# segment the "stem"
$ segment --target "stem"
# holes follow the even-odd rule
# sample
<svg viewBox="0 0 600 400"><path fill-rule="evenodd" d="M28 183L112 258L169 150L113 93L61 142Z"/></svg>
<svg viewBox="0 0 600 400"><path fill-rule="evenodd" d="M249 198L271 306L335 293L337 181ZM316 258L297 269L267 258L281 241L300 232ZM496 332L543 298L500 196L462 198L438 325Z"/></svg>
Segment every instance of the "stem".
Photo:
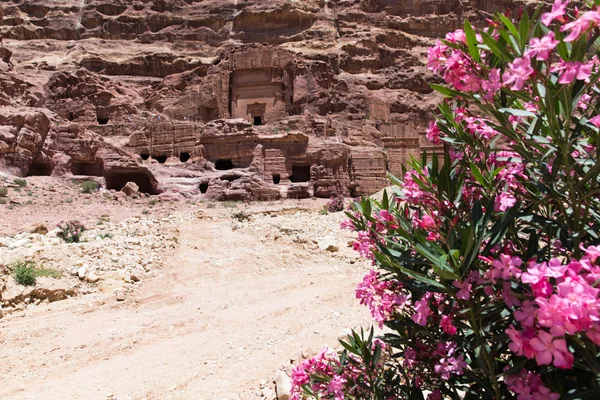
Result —
<svg viewBox="0 0 600 400"><path fill-rule="evenodd" d="M477 335L478 339L478 343L481 343L482 352L481 356L484 357L486 365L488 370L488 374L491 379L495 394L495 398L499 400L501 397L500 388L498 384L498 379L494 371L492 361L489 354L483 337L480 329L479 324L477 324L474 312L474 306L473 301L469 301L470 311L470 320L471 326L473 330Z"/></svg>

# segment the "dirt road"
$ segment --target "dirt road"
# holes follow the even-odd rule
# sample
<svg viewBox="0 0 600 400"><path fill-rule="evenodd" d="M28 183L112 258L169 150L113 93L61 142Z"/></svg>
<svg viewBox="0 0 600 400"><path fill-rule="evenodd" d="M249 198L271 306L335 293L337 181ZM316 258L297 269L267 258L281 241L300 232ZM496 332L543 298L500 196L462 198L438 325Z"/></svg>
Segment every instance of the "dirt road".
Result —
<svg viewBox="0 0 600 400"><path fill-rule="evenodd" d="M345 248L335 255L327 251L309 251L291 241L276 241L251 229L231 230L231 220L202 219L183 223L180 229L179 245L171 262L122 303L104 293L82 296L13 314L0 320L0 399L203 399L260 398L261 381L272 387L271 380L282 365L306 349L318 350L324 345L335 345L338 334L343 328L369 324L368 312L354 300L354 287L365 272L366 265L348 256Z"/></svg>

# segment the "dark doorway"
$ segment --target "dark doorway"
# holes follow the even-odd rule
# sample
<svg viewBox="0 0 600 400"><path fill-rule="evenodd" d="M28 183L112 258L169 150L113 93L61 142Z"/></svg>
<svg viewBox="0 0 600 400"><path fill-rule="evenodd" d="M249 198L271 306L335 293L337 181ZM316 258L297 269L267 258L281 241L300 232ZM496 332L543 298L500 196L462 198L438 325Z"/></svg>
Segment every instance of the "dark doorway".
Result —
<svg viewBox="0 0 600 400"><path fill-rule="evenodd" d="M160 163L162 163L161 164L166 162L167 158L167 156L165 155L161 155L159 156L153 156L151 157Z"/></svg>
<svg viewBox="0 0 600 400"><path fill-rule="evenodd" d="M67 118L69 121L73 121L74 117L74 116L73 112L68 112Z"/></svg>
<svg viewBox="0 0 600 400"><path fill-rule="evenodd" d="M190 158L190 154L187 152L181 152L179 155L179 160L182 162L187 162Z"/></svg>
<svg viewBox="0 0 600 400"><path fill-rule="evenodd" d="M273 173L272 178L274 184L279 184L280 182L280 174L274 174Z"/></svg>
<svg viewBox="0 0 600 400"><path fill-rule="evenodd" d="M295 183L302 182L309 182L311 177L310 174L310 166L308 165L293 165L292 168L292 175L290 176L290 180Z"/></svg>
<svg viewBox="0 0 600 400"><path fill-rule="evenodd" d="M150 194L155 194L150 178L145 173L133 170L127 170L123 171L115 171L107 173L106 180L107 189L113 189L119 191L129 182L133 182L137 184L140 192Z"/></svg>
<svg viewBox="0 0 600 400"><path fill-rule="evenodd" d="M254 124L255 126L259 126L263 125L262 117L260 116L255 116L254 119Z"/></svg>
<svg viewBox="0 0 600 400"><path fill-rule="evenodd" d="M103 176L104 169L102 163L96 162L71 162L71 171L73 175L96 176Z"/></svg>
<svg viewBox="0 0 600 400"><path fill-rule="evenodd" d="M140 156L142 159L143 160L148 160L150 157L151 156L147 153L141 153Z"/></svg>
<svg viewBox="0 0 600 400"><path fill-rule="evenodd" d="M204 194L207 192L209 185L208 183L201 183L199 186L200 191L203 195Z"/></svg>
<svg viewBox="0 0 600 400"><path fill-rule="evenodd" d="M30 166L27 172L26 176L50 176L52 172L53 168L51 164L45 163L39 163L33 162Z"/></svg>
<svg viewBox="0 0 600 400"><path fill-rule="evenodd" d="M234 168L235 167L231 159L218 159L215 163L215 168L218 170L229 170Z"/></svg>

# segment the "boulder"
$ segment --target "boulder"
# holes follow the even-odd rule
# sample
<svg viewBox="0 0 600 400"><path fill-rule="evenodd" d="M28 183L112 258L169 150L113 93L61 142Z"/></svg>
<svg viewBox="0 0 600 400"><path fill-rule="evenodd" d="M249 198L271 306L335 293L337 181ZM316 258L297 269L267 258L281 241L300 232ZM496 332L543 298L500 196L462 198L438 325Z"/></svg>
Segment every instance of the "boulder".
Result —
<svg viewBox="0 0 600 400"><path fill-rule="evenodd" d="M133 182L127 182L123 188L122 187L121 192L125 193L128 197L133 197L138 194L139 190L139 188L137 184Z"/></svg>
<svg viewBox="0 0 600 400"><path fill-rule="evenodd" d="M291 396L291 382L290 378L285 371L280 370L277 374L275 379L275 383L277 398L279 400L289 400Z"/></svg>

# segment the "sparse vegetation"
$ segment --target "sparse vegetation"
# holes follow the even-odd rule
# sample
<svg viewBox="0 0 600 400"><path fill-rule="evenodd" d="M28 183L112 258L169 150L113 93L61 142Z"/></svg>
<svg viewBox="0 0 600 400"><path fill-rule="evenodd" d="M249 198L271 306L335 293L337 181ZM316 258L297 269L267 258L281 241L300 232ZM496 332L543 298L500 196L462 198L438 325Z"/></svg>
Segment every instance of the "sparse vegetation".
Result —
<svg viewBox="0 0 600 400"><path fill-rule="evenodd" d="M242 211L235 212L232 214L232 218L240 222L248 221L250 218L250 214L245 211L246 210L240 210Z"/></svg>
<svg viewBox="0 0 600 400"><path fill-rule="evenodd" d="M31 286L35 285L37 277L42 277L46 276L54 278L58 278L62 275L60 271L43 267L38 267L33 261L23 261L19 260L12 263L11 267L15 281L20 285Z"/></svg>
<svg viewBox="0 0 600 400"><path fill-rule="evenodd" d="M4 186L0 186L0 198L3 198L7 197L8 192L8 188Z"/></svg>
<svg viewBox="0 0 600 400"><path fill-rule="evenodd" d="M81 235L86 229L78 220L72 220L74 221L62 222L58 225L59 231L56 235L63 240L68 243L79 243Z"/></svg>
<svg viewBox="0 0 600 400"><path fill-rule="evenodd" d="M27 186L27 181L25 179L21 178L16 178L15 180L14 178L14 183L20 187L21 188L23 188Z"/></svg>
<svg viewBox="0 0 600 400"><path fill-rule="evenodd" d="M98 190L98 186L97 182L93 181L84 181L82 185L82 193L92 193Z"/></svg>
<svg viewBox="0 0 600 400"><path fill-rule="evenodd" d="M4 205L8 203L8 200L5 198L0 197L0 205Z"/></svg>
<svg viewBox="0 0 600 400"><path fill-rule="evenodd" d="M98 235L97 236L104 240L106 239L110 239L114 236L110 233L102 233Z"/></svg>
<svg viewBox="0 0 600 400"><path fill-rule="evenodd" d="M326 210L331 213L339 212L344 210L344 202L345 200L343 196L339 195L338 196L332 197L325 207Z"/></svg>
<svg viewBox="0 0 600 400"><path fill-rule="evenodd" d="M154 206L158 201L158 199L153 199L155 198L151 199L148 202L148 203L150 206Z"/></svg>
<svg viewBox="0 0 600 400"><path fill-rule="evenodd" d="M233 201L226 201L222 203L224 208L237 208L239 202Z"/></svg>

